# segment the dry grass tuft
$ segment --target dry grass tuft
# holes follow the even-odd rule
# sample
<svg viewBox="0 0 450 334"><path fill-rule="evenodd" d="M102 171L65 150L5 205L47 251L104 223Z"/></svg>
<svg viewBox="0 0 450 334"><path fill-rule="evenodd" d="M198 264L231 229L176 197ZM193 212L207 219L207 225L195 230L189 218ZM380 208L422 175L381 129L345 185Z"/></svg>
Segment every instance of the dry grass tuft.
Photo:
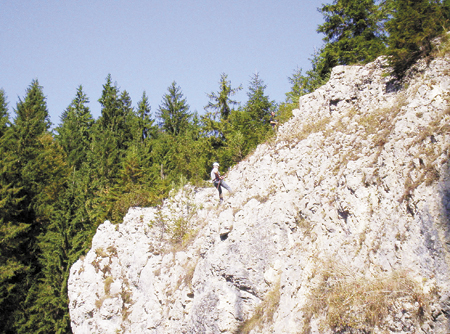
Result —
<svg viewBox="0 0 450 334"><path fill-rule="evenodd" d="M126 304L131 304L132 302L132 295L131 291L125 289L121 291L120 295L123 303Z"/></svg>
<svg viewBox="0 0 450 334"><path fill-rule="evenodd" d="M185 267L185 274L180 277L177 283L175 290L179 289L179 287L183 285L187 286L191 291L192 289L192 282L195 271L198 261L198 260L188 263Z"/></svg>
<svg viewBox="0 0 450 334"><path fill-rule="evenodd" d="M104 296L100 298L95 301L95 305L97 309L100 309L102 307L103 303L107 298L108 297Z"/></svg>
<svg viewBox="0 0 450 334"><path fill-rule="evenodd" d="M95 251L95 253L97 257L101 257L103 258L108 257L108 255L104 250L104 249L100 247L99 249L98 247Z"/></svg>
<svg viewBox="0 0 450 334"><path fill-rule="evenodd" d="M109 276L105 279L104 284L104 291L106 296L108 296L110 295L110 291L111 285L114 281L114 278L111 276Z"/></svg>
<svg viewBox="0 0 450 334"><path fill-rule="evenodd" d="M114 246L110 246L107 248L107 252L108 251L110 255L109 256L117 257L118 253L117 248Z"/></svg>
<svg viewBox="0 0 450 334"><path fill-rule="evenodd" d="M305 316L303 333L307 333L310 329L310 322L313 317L319 320L321 331L331 330L335 333L340 331L372 333L375 328L384 329L389 320L399 321L397 315L407 312L410 316L409 321L414 325L422 323L430 314L430 304L433 296L427 295L419 283L415 280L405 271L393 272L389 274L380 274L371 278L357 277L345 270L338 270L336 264L331 262L321 264L316 275L318 282L311 290L306 303L302 310Z"/></svg>
<svg viewBox="0 0 450 334"><path fill-rule="evenodd" d="M408 147L408 149L415 147L418 152L415 156L421 163L417 166L411 164L406 172L405 187L403 195L400 199L400 202L402 202L411 196L416 188L424 182L426 186L430 186L440 178L439 170L436 168L436 164L439 164L439 159L444 155L448 155L450 148L450 143L446 142L442 145L435 145L436 138L445 138L450 132L450 106L437 115L437 117L426 128L422 128L420 132L418 132ZM418 175L413 181L411 175L415 171Z"/></svg>
<svg viewBox="0 0 450 334"><path fill-rule="evenodd" d="M314 236L313 230L314 226L311 221L303 216L301 212L299 212L295 217L295 222L296 224L303 233L305 237L314 239L316 239L312 237Z"/></svg>
<svg viewBox="0 0 450 334"><path fill-rule="evenodd" d="M443 57L450 52L450 36L447 32L447 34L445 34L441 37L441 41L437 47L436 48L435 52L434 52L437 57Z"/></svg>
<svg viewBox="0 0 450 334"><path fill-rule="evenodd" d="M240 327L238 331L239 334L247 334L254 330L262 327L262 325L269 324L273 322L274 315L278 308L280 299L280 280L274 286L272 290L268 292L266 296L259 306L257 306L254 313L252 317L244 322Z"/></svg>
<svg viewBox="0 0 450 334"><path fill-rule="evenodd" d="M286 141L290 143L294 142L298 142L305 139L310 135L318 132L325 131L327 126L330 122L330 117L325 117L316 121L303 124L298 130L294 131L293 130L284 132L279 134L278 139L277 137L278 142L282 141Z"/></svg>

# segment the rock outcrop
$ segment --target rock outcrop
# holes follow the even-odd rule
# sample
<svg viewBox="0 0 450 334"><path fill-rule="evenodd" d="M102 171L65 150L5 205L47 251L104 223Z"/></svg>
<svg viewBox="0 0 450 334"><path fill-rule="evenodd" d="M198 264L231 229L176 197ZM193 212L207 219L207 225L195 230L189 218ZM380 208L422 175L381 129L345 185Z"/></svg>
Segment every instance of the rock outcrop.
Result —
<svg viewBox="0 0 450 334"><path fill-rule="evenodd" d="M235 192L225 195L225 203L219 206L217 192L213 187L202 188L187 186L177 191L159 208L131 208L123 222L115 225L107 221L99 226L88 254L72 266L68 285L73 333L409 333L450 333L450 169L448 164L450 137L450 58L436 58L429 64L419 64L402 87L387 75L383 58L364 66L339 66L334 68L329 83L300 99L300 107L271 140L261 145L248 157L228 172L227 182Z"/></svg>

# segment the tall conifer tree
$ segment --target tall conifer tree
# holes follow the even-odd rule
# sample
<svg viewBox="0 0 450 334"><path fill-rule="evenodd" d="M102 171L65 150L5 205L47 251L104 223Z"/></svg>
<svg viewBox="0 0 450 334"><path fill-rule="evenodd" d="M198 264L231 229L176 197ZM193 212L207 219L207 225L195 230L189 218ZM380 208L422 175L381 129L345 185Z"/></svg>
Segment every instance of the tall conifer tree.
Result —
<svg viewBox="0 0 450 334"><path fill-rule="evenodd" d="M431 40L450 27L449 26L450 10L450 2L447 0L443 1L433 0L396 0L387 2L391 9L392 18L385 24L389 35L388 41L389 45L388 53L391 57L391 63L394 68L394 72L401 77L409 67L421 57L428 55L432 49Z"/></svg>
<svg viewBox="0 0 450 334"><path fill-rule="evenodd" d="M94 121L88 106L89 100L85 94L81 85L77 89L76 95L69 106L64 112L61 117L61 123L56 129L57 134L56 138L66 153L68 165L78 170L81 168L81 164L87 160L87 155L90 148L91 140L91 131Z"/></svg>
<svg viewBox="0 0 450 334"><path fill-rule="evenodd" d="M1 185L2 201L7 207L1 216L1 266L7 269L3 278L5 290L1 293L2 310L6 310L8 319L5 323L4 333L11 331L19 333L34 331L35 327L31 320L33 302L37 291L37 278L40 274L41 268L38 259L41 253L38 244L38 238L45 233L48 222L52 214L52 205L57 199L60 193L65 176L64 162L61 155L54 153L58 151L49 132L50 122L44 95L38 81L34 80L27 90L25 98L18 101L14 122L2 139L2 164L8 171L1 174Z"/></svg>
<svg viewBox="0 0 450 334"><path fill-rule="evenodd" d="M332 4L324 5L318 10L324 15L325 22L318 27L317 31L325 34L324 40L326 44L320 52L320 56L323 60L320 64L320 73L321 77L325 77L331 70L331 68L337 65L347 65L362 62L369 62L385 52L385 37L384 32L381 28L381 23L384 19L383 14L379 7L374 0L334 0Z"/></svg>
<svg viewBox="0 0 450 334"><path fill-rule="evenodd" d="M103 89L101 98L98 100L101 105L101 115L97 121L93 129L93 150L92 163L96 171L101 182L105 185L113 180L117 175L121 157L125 146L125 138L124 130L125 120L123 104L121 100L120 92L116 84L112 83L111 75L108 75Z"/></svg>
<svg viewBox="0 0 450 334"><path fill-rule="evenodd" d="M189 110L189 106L180 88L174 80L168 88L168 92L163 97L162 103L159 107L157 115L160 121L161 128L168 133L173 135L177 135L184 131L188 128L189 122L192 116Z"/></svg>
<svg viewBox="0 0 450 334"><path fill-rule="evenodd" d="M27 246L26 234L29 230L31 225L20 217L21 209L24 198L20 193L21 189L17 171L18 161L13 149L12 131L6 127L9 122L9 117L7 111L6 97L4 91L0 89L0 187L0 311L0 333L16 333L16 324L15 320L21 316L20 312L17 308L24 300L27 293L22 290L26 286L25 279L30 268L27 266L26 255L23 251Z"/></svg>
<svg viewBox="0 0 450 334"><path fill-rule="evenodd" d="M144 91L141 99L138 103L137 108L137 112L136 127L134 132L135 134L135 140L143 143L147 139L149 139L152 134L154 134L156 129L154 125L154 121L151 118L151 109L147 95L145 91Z"/></svg>
<svg viewBox="0 0 450 334"><path fill-rule="evenodd" d="M219 91L208 94L207 95L210 100L204 108L208 112L204 115L201 118L203 125L203 131L206 133L213 150L217 151L225 145L227 134L230 125L229 118L234 106L238 106L240 104L231 98L233 96L242 89L242 85L236 88L231 88L231 83L228 79L228 76L222 72L219 83Z"/></svg>
<svg viewBox="0 0 450 334"><path fill-rule="evenodd" d="M0 138L4 135L7 129L9 121L9 117L7 100L6 95L3 89L0 89Z"/></svg>
<svg viewBox="0 0 450 334"><path fill-rule="evenodd" d="M208 104L205 108L205 110L211 110L219 113L221 119L225 120L229 117L232 107L240 104L230 98L242 89L242 85L236 88L231 88L231 83L228 79L228 76L224 73L222 73L219 83L220 88L217 93L213 92L207 95L210 100Z"/></svg>
<svg viewBox="0 0 450 334"><path fill-rule="evenodd" d="M265 124L267 125L270 117L270 113L276 109L275 101L270 101L268 96L264 94L267 87L264 82L256 72L252 77L249 84L247 96L248 96L248 100L245 106L246 112L250 115L253 121L259 123L260 125Z"/></svg>

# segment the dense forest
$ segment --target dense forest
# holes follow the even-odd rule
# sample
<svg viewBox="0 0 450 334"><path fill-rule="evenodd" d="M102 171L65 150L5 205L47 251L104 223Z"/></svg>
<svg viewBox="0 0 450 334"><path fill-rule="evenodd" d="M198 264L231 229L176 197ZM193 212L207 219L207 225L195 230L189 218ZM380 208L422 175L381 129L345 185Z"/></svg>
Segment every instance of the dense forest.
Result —
<svg viewBox="0 0 450 334"><path fill-rule="evenodd" d="M450 0L336 0L317 9L323 14L324 22L316 30L324 35L324 45L311 56L311 69L304 74L297 68L289 79L292 88L286 95L286 100L276 103L265 94L265 82L256 73L251 79L247 88L247 102L242 105L233 99L234 94L243 87L233 87L226 74L221 74L217 87L209 93L204 115L192 113L180 87L173 80L156 111L152 112L146 92L134 107L127 90L121 91L108 74L100 97L101 115L97 120L93 118L89 108L90 101L81 87L74 89L74 97L62 113L59 125L52 130L43 87L34 79L11 113L5 92L0 89L0 333L71 333L68 309L67 282L70 266L89 249L91 240L98 225L107 219L118 223L131 206L156 206L171 190L188 182L201 186L207 186L206 180L213 161L220 161L223 171L239 162L259 144L274 135L269 123L270 111L276 112L279 122L285 122L297 106L299 97L312 91L327 81L333 66L370 62L380 55L388 55L392 71L400 81L409 68L419 59L434 56L433 41L438 36L446 37L450 15Z"/></svg>

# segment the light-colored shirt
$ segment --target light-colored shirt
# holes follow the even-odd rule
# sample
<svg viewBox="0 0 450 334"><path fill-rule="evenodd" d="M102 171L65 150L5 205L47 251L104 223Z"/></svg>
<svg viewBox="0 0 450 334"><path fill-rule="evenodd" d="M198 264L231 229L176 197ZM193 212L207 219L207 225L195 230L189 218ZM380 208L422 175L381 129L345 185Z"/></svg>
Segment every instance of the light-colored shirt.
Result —
<svg viewBox="0 0 450 334"><path fill-rule="evenodd" d="M219 179L220 175L219 169L216 167L212 169L211 174L211 178L212 182L221 180Z"/></svg>

